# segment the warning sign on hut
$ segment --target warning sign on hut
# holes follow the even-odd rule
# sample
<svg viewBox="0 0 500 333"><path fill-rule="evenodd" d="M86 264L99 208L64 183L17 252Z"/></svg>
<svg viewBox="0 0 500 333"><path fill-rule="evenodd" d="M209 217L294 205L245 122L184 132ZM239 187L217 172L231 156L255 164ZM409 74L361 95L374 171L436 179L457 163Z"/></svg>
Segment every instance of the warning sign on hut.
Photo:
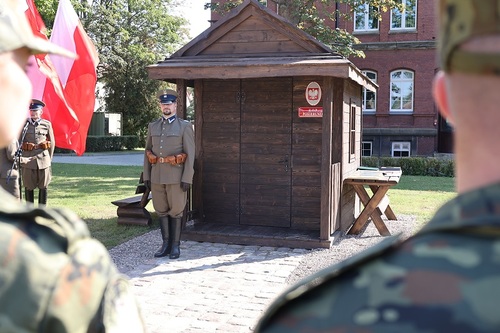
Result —
<svg viewBox="0 0 500 333"><path fill-rule="evenodd" d="M322 93L320 85L316 82L310 82L307 87L305 93L305 97L309 105L314 106L315 106L320 102Z"/></svg>
<svg viewBox="0 0 500 333"><path fill-rule="evenodd" d="M307 118L322 117L323 115L323 108L321 107L299 107L298 110L298 116L301 118Z"/></svg>

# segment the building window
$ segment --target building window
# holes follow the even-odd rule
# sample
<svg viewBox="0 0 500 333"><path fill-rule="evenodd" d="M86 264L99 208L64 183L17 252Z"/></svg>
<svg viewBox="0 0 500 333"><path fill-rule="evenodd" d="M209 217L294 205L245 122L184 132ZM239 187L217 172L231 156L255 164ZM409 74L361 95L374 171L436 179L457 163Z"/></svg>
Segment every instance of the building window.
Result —
<svg viewBox="0 0 500 333"><path fill-rule="evenodd" d="M410 71L406 70L398 70L391 73L390 111L393 112L413 112L413 97L414 93L413 89L414 83L414 73Z"/></svg>
<svg viewBox="0 0 500 333"><path fill-rule="evenodd" d="M370 141L363 141L362 144L362 150L361 148L362 157L371 157L373 152L372 149L372 142Z"/></svg>
<svg viewBox="0 0 500 333"><path fill-rule="evenodd" d="M408 157L410 156L410 152L411 144L410 142L392 142L392 157Z"/></svg>
<svg viewBox="0 0 500 333"><path fill-rule="evenodd" d="M267 0L259 0L259 1L263 6L267 7Z"/></svg>
<svg viewBox="0 0 500 333"><path fill-rule="evenodd" d="M354 159L355 155L356 141L355 143L356 135L356 106L352 104L351 105L350 111L349 132L349 149L351 162Z"/></svg>
<svg viewBox="0 0 500 333"><path fill-rule="evenodd" d="M375 31L379 29L378 11L378 7L373 6L368 4L360 4L356 9L354 15L354 31Z"/></svg>
<svg viewBox="0 0 500 333"><path fill-rule="evenodd" d="M398 2L404 5L403 12L396 8L391 11L391 30L416 29L417 15L417 0L398 0Z"/></svg>
<svg viewBox="0 0 500 333"><path fill-rule="evenodd" d="M371 91L366 89L367 88L363 88L363 103L362 107L363 113L375 113L376 111L376 92ZM377 74L376 72L368 71L362 71L363 75L364 74L375 83L377 82Z"/></svg>

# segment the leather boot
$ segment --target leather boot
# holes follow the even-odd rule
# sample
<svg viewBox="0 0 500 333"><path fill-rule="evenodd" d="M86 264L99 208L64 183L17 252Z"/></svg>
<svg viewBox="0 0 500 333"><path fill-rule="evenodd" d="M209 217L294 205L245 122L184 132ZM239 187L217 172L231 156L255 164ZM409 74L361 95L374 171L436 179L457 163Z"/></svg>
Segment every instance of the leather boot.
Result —
<svg viewBox="0 0 500 333"><path fill-rule="evenodd" d="M163 216L159 218L159 221L162 238L163 243L159 250L154 254L154 257L163 257L170 254L172 245L171 244L169 237L169 223L170 217L168 216Z"/></svg>
<svg viewBox="0 0 500 333"><path fill-rule="evenodd" d="M41 204L46 205L47 201L47 188L43 188L45 189L39 189L39 193L38 200L39 205Z"/></svg>
<svg viewBox="0 0 500 333"><path fill-rule="evenodd" d="M180 234L181 236L182 218L180 217L174 218L172 217L169 226L170 224L170 233L172 240L172 246L169 258L171 259L175 259L179 258L180 254Z"/></svg>
<svg viewBox="0 0 500 333"><path fill-rule="evenodd" d="M32 190L28 190L26 187L25 189L25 198L26 202L34 203L34 191Z"/></svg>

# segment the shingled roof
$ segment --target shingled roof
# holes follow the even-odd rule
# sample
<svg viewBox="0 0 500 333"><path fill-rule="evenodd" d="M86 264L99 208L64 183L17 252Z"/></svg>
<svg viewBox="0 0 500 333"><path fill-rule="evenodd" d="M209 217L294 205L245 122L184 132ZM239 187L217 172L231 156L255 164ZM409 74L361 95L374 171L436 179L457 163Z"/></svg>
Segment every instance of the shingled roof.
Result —
<svg viewBox="0 0 500 333"><path fill-rule="evenodd" d="M348 60L311 36L298 28L282 17L260 4L255 0L245 0L241 5L234 9L171 56L158 63L147 67L148 74L151 79L165 80L169 81L179 79L189 80L211 78L225 79L267 77L316 75L349 78L371 90L375 90L375 85L370 81Z"/></svg>

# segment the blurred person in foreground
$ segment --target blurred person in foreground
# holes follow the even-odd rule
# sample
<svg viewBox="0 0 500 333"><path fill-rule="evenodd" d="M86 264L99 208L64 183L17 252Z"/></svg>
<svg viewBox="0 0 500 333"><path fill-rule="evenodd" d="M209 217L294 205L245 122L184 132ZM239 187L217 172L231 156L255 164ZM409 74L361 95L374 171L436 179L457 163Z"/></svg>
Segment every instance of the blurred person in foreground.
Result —
<svg viewBox="0 0 500 333"><path fill-rule="evenodd" d="M13 139L7 146L0 148L0 185L3 189L9 193L17 199L20 200L19 168L19 163L18 159L16 155L18 151L18 147L19 145L17 139Z"/></svg>
<svg viewBox="0 0 500 333"><path fill-rule="evenodd" d="M439 34L438 52L442 71L436 75L433 88L434 97L441 113L454 125L457 197L441 207L428 224L405 242L392 237L354 257L310 276L281 295L266 312L256 327L258 332L500 332L500 221L500 132L498 127L500 117L500 0L439 0L438 4Z"/></svg>
<svg viewBox="0 0 500 333"><path fill-rule="evenodd" d="M5 191L0 188L0 332L7 332L144 332L144 327L135 298L125 277L118 272L104 246L90 237L86 224L71 212L62 209L36 208L21 203ZM32 91L31 84L25 73L31 54L50 53L68 56L74 56L69 52L33 35L26 19L24 12L20 7L21 1L11 0L0 0L0 120L0 148L6 147L18 137L25 122Z"/></svg>

